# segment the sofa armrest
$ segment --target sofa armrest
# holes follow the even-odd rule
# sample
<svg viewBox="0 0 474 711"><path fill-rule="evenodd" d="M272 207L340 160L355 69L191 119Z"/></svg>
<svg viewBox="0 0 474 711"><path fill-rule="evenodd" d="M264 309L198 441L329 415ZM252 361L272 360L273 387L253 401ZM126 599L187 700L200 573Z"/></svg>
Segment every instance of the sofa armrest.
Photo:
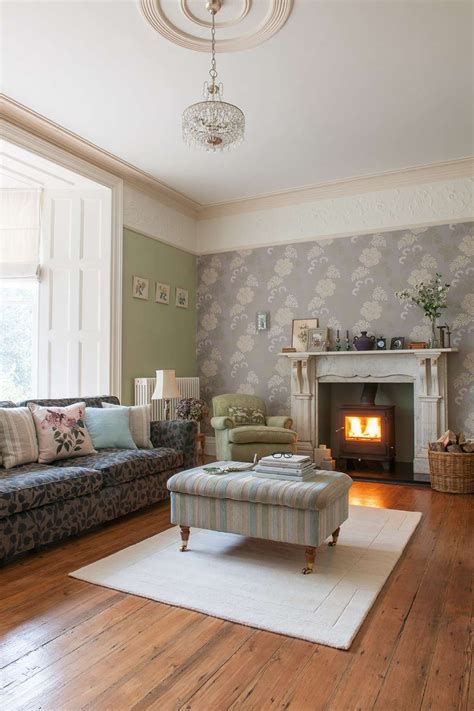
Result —
<svg viewBox="0 0 474 711"><path fill-rule="evenodd" d="M168 447L174 449L183 453L184 460L183 463L184 468L191 468L197 466L196 447L196 437L198 429L196 421L180 420L169 420L167 421L157 421L151 422L150 437L153 447Z"/></svg>
<svg viewBox="0 0 474 711"><path fill-rule="evenodd" d="M211 418L211 426L216 430L221 430L230 429L234 427L234 423L231 417L225 416L216 416Z"/></svg>
<svg viewBox="0 0 474 711"><path fill-rule="evenodd" d="M292 418L288 416L270 416L266 418L266 425L273 427L279 427L288 429L292 429L293 422Z"/></svg>

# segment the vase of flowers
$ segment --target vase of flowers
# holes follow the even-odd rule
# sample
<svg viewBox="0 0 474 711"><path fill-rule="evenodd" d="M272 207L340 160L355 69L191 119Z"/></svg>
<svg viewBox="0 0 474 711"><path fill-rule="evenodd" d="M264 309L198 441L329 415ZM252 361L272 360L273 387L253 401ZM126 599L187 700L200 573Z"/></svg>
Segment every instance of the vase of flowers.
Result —
<svg viewBox="0 0 474 711"><path fill-rule="evenodd" d="M176 406L176 415L177 419L186 420L190 420L198 422L202 421L209 413L208 407L203 400L195 398L186 398L179 401Z"/></svg>
<svg viewBox="0 0 474 711"><path fill-rule="evenodd" d="M429 319L431 327L431 336L429 340L429 348L435 348L439 346L436 329L436 322L442 312L447 306L447 296L450 285L443 282L443 278L440 273L436 273L434 277L427 283L421 282L415 285L413 289L406 289L396 293L396 296L402 301L413 303L423 309L425 316Z"/></svg>

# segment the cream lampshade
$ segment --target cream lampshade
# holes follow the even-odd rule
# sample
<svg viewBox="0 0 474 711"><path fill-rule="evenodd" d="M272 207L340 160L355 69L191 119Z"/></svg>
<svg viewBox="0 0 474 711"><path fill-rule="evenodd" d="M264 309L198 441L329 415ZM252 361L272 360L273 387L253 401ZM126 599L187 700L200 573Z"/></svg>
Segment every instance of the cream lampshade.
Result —
<svg viewBox="0 0 474 711"><path fill-rule="evenodd" d="M156 382L155 389L152 396L152 399L157 400L165 400L165 419L168 420L170 413L170 399L180 397L180 392L176 380L175 370L156 370Z"/></svg>

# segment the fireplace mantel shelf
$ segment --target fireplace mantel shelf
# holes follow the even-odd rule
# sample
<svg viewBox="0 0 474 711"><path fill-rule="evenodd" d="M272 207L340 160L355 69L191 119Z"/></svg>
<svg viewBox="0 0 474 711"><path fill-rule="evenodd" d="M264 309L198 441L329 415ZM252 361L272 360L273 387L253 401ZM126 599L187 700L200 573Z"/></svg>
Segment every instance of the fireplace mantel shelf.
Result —
<svg viewBox="0 0 474 711"><path fill-rule="evenodd" d="M388 350L373 350L359 351L355 350L347 351L328 351L306 352L298 352L280 353L279 356L302 360L311 357L353 356L374 355L404 355L408 354L413 355L422 355L431 356L443 353L454 353L458 352L458 348L443 348L429 349L426 348L422 349L410 349Z"/></svg>

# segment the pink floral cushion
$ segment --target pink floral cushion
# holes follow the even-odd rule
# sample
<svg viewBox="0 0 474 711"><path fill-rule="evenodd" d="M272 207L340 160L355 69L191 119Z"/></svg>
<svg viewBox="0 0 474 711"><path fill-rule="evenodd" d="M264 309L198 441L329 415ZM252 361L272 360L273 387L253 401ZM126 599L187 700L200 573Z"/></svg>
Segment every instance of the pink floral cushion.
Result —
<svg viewBox="0 0 474 711"><path fill-rule="evenodd" d="M93 446L91 438L85 424L85 402L79 402L65 407L54 406L46 407L29 402L28 406L32 413L37 435L39 454L38 463L48 463L56 460L96 453Z"/></svg>

